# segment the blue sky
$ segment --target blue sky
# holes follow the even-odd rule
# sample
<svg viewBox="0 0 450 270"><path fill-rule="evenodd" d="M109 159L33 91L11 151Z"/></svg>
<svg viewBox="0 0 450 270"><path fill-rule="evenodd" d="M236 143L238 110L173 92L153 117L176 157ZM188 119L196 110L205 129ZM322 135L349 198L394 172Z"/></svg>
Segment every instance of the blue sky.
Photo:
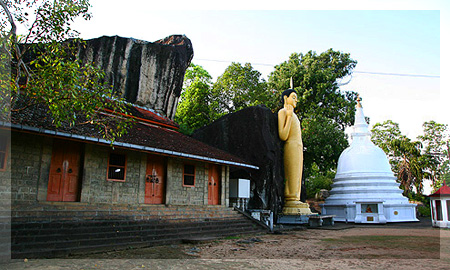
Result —
<svg viewBox="0 0 450 270"><path fill-rule="evenodd" d="M93 19L88 22L77 22L74 26L80 31L83 38L92 38L104 35L115 35L153 41L175 34L184 34L192 40L194 51L194 63L201 65L216 79L232 61L243 63L249 62L267 78L275 65L287 60L292 52L306 53L310 50L320 53L330 48L349 53L358 63L350 83L341 89L359 92L362 97L365 114L371 118L371 124L390 119L399 123L402 132L413 139L421 133L421 126L424 121L433 120L450 125L447 103L450 83L446 77L449 65L442 59L449 54L443 48L448 47L449 19L449 5L441 1L360 1L322 1L318 4L301 5L296 1L281 0L276 3L265 1L228 1L227 7L213 6L207 1L171 1L158 6L146 1L91 0ZM357 72L375 72L443 76L440 78L377 75ZM360 9L356 10L318 10L323 8L332 9ZM276 10L287 6L291 10ZM257 8L263 10L244 10Z"/></svg>

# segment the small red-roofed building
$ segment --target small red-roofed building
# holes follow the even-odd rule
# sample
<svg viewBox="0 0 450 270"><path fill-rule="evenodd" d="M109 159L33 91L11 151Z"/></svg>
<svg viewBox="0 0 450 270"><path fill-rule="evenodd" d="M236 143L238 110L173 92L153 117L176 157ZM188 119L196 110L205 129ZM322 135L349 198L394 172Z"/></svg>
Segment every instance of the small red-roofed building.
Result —
<svg viewBox="0 0 450 270"><path fill-rule="evenodd" d="M431 212L432 222L432 226L435 227L450 228L450 187L445 184L440 188L433 194L429 195L430 199Z"/></svg>

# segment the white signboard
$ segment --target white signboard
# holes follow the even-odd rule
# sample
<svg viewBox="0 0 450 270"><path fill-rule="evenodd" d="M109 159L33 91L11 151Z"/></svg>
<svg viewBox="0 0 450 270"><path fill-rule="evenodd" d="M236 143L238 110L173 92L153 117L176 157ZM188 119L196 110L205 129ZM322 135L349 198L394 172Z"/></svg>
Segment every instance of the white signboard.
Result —
<svg viewBox="0 0 450 270"><path fill-rule="evenodd" d="M250 198L250 180L246 179L230 179L230 192L229 194L230 198Z"/></svg>

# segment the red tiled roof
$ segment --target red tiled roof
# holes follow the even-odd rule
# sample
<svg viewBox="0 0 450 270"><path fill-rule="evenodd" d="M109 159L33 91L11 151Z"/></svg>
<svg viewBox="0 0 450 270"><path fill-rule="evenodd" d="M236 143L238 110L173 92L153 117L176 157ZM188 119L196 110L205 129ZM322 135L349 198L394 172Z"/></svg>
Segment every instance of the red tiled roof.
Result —
<svg viewBox="0 0 450 270"><path fill-rule="evenodd" d="M428 196L431 197L439 197L443 195L450 195L450 187L444 184L441 188L440 188L434 193Z"/></svg>
<svg viewBox="0 0 450 270"><path fill-rule="evenodd" d="M144 122L148 122L156 124L165 126L171 128L178 129L178 124L150 110L138 107L133 106L129 108L129 112L134 118L141 121L144 120Z"/></svg>
<svg viewBox="0 0 450 270"><path fill-rule="evenodd" d="M174 130L177 126L175 123L152 112L141 108L132 107L131 112L139 122L134 124L127 134L120 138L116 139L116 143L126 144L122 147L137 149L145 147L141 150L150 152L154 148L156 153L178 156L195 159L204 160L212 159L222 161L241 164L247 167L252 165L238 157L219 149L206 144ZM76 125L72 127L63 127L56 129L52 123L52 119L47 109L43 106L33 106L17 112L13 112L11 116L11 122L13 130L18 125L28 127L29 131L43 132L46 130L75 135L73 138L79 139L83 138L87 141L92 141L90 138L102 139L97 129L92 124ZM203 158L196 158L198 156ZM107 144L108 142L102 141Z"/></svg>

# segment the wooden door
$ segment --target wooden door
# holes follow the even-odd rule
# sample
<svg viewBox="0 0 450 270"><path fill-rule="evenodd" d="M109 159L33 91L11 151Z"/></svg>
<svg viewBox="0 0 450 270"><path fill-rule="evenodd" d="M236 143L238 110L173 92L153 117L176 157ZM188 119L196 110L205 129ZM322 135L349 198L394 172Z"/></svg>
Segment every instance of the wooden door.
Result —
<svg viewBox="0 0 450 270"><path fill-rule="evenodd" d="M164 204L165 186L165 172L166 168L165 163L165 158L161 157L149 155L147 161L147 165L145 181L145 204Z"/></svg>
<svg viewBox="0 0 450 270"><path fill-rule="evenodd" d="M208 204L213 205L219 205L220 203L219 191L220 189L220 175L219 171L220 167L216 165L211 164L209 168L208 179Z"/></svg>
<svg viewBox="0 0 450 270"><path fill-rule="evenodd" d="M82 144L76 142L55 140L53 146L47 194L47 201L79 201L80 193L80 174L81 160Z"/></svg>

